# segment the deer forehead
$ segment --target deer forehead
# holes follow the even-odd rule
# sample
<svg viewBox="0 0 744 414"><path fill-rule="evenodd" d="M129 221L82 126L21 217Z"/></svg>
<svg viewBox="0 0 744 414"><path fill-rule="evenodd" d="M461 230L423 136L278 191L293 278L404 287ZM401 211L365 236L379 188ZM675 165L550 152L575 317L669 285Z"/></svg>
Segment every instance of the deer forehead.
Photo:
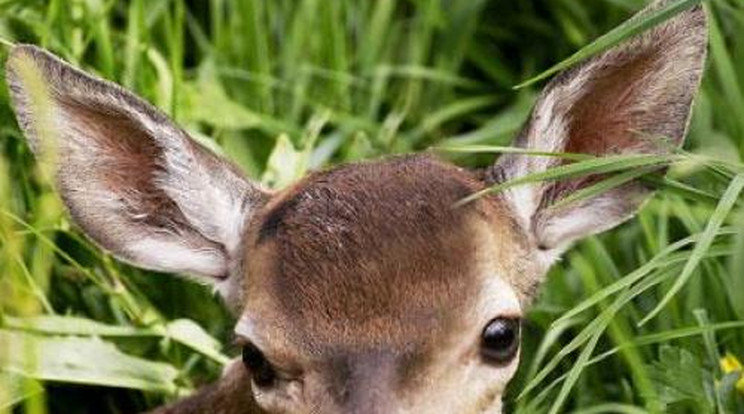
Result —
<svg viewBox="0 0 744 414"><path fill-rule="evenodd" d="M518 316L520 307L513 281L525 252L523 237L513 224L513 218L497 199L489 198L457 208L455 203L483 186L469 173L429 157L416 156L364 164L352 165L313 175L271 201L251 224L248 237L244 287L245 315L237 329L258 337L283 338L290 347L306 347L310 352L335 352L340 347L347 350L405 348L412 350L447 341L447 337L477 324L479 330L489 318L505 313Z"/></svg>

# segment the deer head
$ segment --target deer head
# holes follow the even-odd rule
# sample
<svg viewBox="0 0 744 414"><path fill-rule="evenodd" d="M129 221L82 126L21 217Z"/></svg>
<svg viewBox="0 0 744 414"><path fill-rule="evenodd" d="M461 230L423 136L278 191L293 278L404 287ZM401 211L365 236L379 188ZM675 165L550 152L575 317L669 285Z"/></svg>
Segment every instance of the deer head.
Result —
<svg viewBox="0 0 744 414"><path fill-rule="evenodd" d="M247 413L500 413L502 395L519 362L520 320L551 263L576 239L609 229L629 218L651 191L638 181L557 209L550 204L593 182L597 177L519 186L454 208L461 199L489 185L544 170L560 162L557 158L506 155L484 174L476 174L428 156L409 156L349 165L311 174L289 188L275 193L247 180L235 166L196 143L157 109L114 84L87 75L34 46L16 46L7 62L7 77L17 117L33 150L50 168L72 218L92 240L122 260L147 269L190 275L215 287L239 319L234 330L243 345L242 364L234 365L222 385L205 394L204 401L177 406L170 412L197 412L206 405L214 412ZM594 154L659 153L681 145L687 128L692 101L700 81L706 50L705 16L698 6L612 50L584 62L557 77L545 88L516 144L526 149Z"/></svg>

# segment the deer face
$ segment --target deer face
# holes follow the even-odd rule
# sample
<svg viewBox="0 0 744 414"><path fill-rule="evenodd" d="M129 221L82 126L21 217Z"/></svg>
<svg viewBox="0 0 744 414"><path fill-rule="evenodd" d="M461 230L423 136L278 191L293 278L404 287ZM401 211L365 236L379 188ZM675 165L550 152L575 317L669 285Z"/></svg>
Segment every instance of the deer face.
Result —
<svg viewBox="0 0 744 414"><path fill-rule="evenodd" d="M525 272L534 272L528 239L510 215L505 204L492 197L456 209L457 201L483 186L471 174L427 157L416 156L342 167L331 171L314 174L268 203L249 227L246 243L244 309L235 331L244 342L248 368L252 370L258 403L277 412L349 412L372 413L411 412L446 412L461 413L498 411L500 394L516 368L519 345L520 300L527 296L517 288ZM460 389L457 399L440 391L447 389Z"/></svg>
<svg viewBox="0 0 744 414"><path fill-rule="evenodd" d="M650 192L642 183L631 181L583 201L552 208L554 202L597 181L598 176L519 186L463 205L457 202L486 186L545 170L562 162L557 158L509 154L478 176L428 156L411 156L346 166L312 174L284 191L270 192L244 178L233 165L200 146L156 109L118 86L92 77L33 46L14 47L7 65L7 78L19 122L35 152L51 171L73 219L93 240L119 258L144 268L188 274L215 287L238 317L235 332L243 345L242 363L233 364L218 390L165 412L183 413L209 410L230 413L499 413L502 393L518 364L520 320L550 264L575 240L611 228L630 217ZM604 53L558 76L543 92L515 145L528 149L603 155L670 151L682 143L704 62L706 33L703 11L698 6L619 47Z"/></svg>

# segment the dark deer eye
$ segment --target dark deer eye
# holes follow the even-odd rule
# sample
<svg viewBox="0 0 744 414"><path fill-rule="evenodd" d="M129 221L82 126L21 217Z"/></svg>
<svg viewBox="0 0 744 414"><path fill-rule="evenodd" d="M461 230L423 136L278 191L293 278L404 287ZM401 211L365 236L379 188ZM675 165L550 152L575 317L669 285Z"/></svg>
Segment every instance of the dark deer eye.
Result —
<svg viewBox="0 0 744 414"><path fill-rule="evenodd" d="M481 351L484 358L490 362L501 364L509 363L516 355L519 348L520 338L520 320L516 318L499 317L490 321L482 332Z"/></svg>
<svg viewBox="0 0 744 414"><path fill-rule="evenodd" d="M276 378L276 372L269 361L266 358L262 352L253 344L248 344L242 347L242 362L251 374L254 383L259 387L267 387L272 386Z"/></svg>

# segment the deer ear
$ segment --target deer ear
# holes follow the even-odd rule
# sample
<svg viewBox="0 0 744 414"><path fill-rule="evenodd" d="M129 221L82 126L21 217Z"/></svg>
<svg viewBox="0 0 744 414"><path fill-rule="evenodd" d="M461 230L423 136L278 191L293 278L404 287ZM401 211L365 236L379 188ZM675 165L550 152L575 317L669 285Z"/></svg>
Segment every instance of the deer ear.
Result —
<svg viewBox="0 0 744 414"><path fill-rule="evenodd" d="M693 99L699 86L705 60L707 39L706 20L702 7L698 6L681 13L663 24L627 42L557 76L542 93L527 124L517 140L517 146L538 151L584 153L599 156L639 153L661 153L671 151L682 144L689 120ZM503 193L521 223L534 238L537 245L555 258L577 239L610 229L632 216L650 191L638 182L632 182L589 199L557 208L549 208L554 202L596 181L597 176L581 179L516 186ZM543 171L562 162L555 158L520 155L506 155L499 159L494 169L496 181L504 181ZM650 8L658 7L664 2L655 2Z"/></svg>
<svg viewBox="0 0 744 414"><path fill-rule="evenodd" d="M96 242L119 258L141 267L160 271L190 274L215 285L225 294L232 284L229 277L240 258L243 229L251 215L265 200L267 194L243 178L238 169L196 143L157 109L114 84L89 76L39 48L24 45L15 47L11 52L6 68L13 105L20 125L35 153L53 171L57 185L74 221Z"/></svg>

